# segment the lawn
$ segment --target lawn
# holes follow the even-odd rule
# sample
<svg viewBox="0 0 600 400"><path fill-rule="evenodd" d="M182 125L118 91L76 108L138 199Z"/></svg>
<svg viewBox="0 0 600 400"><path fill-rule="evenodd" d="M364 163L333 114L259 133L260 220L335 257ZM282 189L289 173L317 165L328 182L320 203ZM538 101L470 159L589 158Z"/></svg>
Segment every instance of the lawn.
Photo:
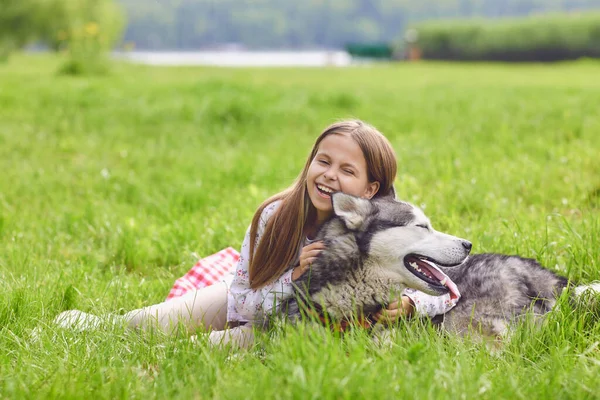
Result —
<svg viewBox="0 0 600 400"><path fill-rule="evenodd" d="M299 398L465 398L596 398L600 392L599 308L564 303L538 330L525 323L494 352L469 340L440 335L423 319L400 323L393 347L383 349L372 343L365 332L357 331L343 338L303 325L261 338L253 350L233 352L189 344L184 338L128 332L118 327L83 333L59 330L51 322L61 310L76 308L100 314L137 308L163 301L174 281L200 258L228 246L239 247L255 209L266 197L290 185L303 166L313 142L323 128L337 119L355 117L368 121L385 133L398 153L399 172L396 184L400 197L423 207L437 229L472 240L475 252L498 252L528 256L578 282L600 279L600 69L600 63L592 61L544 65L460 64L422 63L315 69L259 69L163 68L116 64L108 77L69 77L56 75L60 59L45 55L18 55L0 66L0 281L3 287L0 308L0 398L130 398Z"/></svg>

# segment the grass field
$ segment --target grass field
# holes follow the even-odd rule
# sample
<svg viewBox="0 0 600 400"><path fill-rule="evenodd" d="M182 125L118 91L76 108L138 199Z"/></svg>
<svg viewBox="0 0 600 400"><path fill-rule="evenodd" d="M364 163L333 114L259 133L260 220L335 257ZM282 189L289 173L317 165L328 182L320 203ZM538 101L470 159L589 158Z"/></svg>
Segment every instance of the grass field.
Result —
<svg viewBox="0 0 600 400"><path fill-rule="evenodd" d="M516 253L533 258L576 281L600 280L600 63L589 61L550 65L438 64L384 65L338 69L244 69L168 68L116 65L110 76L75 78L55 75L60 60L46 56L16 56L0 67L0 318L0 398L93 398L97 399L206 398L380 398L465 399L596 398L600 396L600 328L598 308L564 305L538 330L525 324L493 355L483 345L437 334L425 320L402 323L392 349L377 348L362 331L343 338L306 327L291 328L271 340L265 337L252 350L233 353L190 344L181 338L127 332L119 328L77 334L52 327L51 320L62 310L76 308L97 313L128 310L162 301L176 278L186 272L196 259L229 246L238 247L256 207L268 196L288 186L302 167L315 138L326 125L340 118L357 117L376 125L390 140L398 153L399 173L396 183L400 197L424 207L437 229L472 240L475 252ZM30 332L41 326L36 340Z"/></svg>

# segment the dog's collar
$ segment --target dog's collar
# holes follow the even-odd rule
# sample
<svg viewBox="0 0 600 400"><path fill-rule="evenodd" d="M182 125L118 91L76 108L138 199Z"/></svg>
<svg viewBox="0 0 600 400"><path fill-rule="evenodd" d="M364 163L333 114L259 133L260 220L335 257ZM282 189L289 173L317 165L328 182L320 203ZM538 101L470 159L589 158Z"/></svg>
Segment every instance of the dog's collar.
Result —
<svg viewBox="0 0 600 400"><path fill-rule="evenodd" d="M303 309L305 315L318 321L325 327L336 333L343 333L354 328L360 328L368 330L372 329L376 322L371 315L364 316L360 316L351 319L345 318L339 321L335 321L328 317L326 313L304 306Z"/></svg>
<svg viewBox="0 0 600 400"><path fill-rule="evenodd" d="M319 313L318 317L320 321L324 326L337 333L343 333L351 329L356 328L362 328L367 330L371 330L373 326L376 322L370 315L365 317L364 316L353 319L343 319L340 321L334 321L328 320L325 315Z"/></svg>

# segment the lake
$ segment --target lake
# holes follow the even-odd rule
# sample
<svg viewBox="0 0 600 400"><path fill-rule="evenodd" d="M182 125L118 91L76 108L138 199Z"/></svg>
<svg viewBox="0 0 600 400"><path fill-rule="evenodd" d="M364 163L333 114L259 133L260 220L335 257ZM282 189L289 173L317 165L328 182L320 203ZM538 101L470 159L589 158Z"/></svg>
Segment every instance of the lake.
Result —
<svg viewBox="0 0 600 400"><path fill-rule="evenodd" d="M347 66L352 64L352 58L346 51L334 51L201 51L195 52L173 51L144 51L118 52L114 53L114 57L138 63L167 66L189 66L198 65L236 67L311 67L336 66Z"/></svg>

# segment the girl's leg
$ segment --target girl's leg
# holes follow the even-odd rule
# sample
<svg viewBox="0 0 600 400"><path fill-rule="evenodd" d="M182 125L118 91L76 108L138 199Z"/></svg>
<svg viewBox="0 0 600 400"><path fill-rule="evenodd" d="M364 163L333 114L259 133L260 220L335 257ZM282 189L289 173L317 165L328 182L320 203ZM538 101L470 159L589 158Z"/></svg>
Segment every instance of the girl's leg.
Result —
<svg viewBox="0 0 600 400"><path fill-rule="evenodd" d="M227 285L221 281L212 285L186 294L180 297L174 298L165 302L129 312L123 316L129 327L145 329L150 328L157 328L166 333L173 333L178 325L183 325L190 334L198 327L202 326L207 329L220 331L224 329L227 321Z"/></svg>
<svg viewBox="0 0 600 400"><path fill-rule="evenodd" d="M123 316L128 322L129 327L146 329L150 327L156 327L169 334L180 325L184 325L189 333L193 333L196 327L203 326L208 332L208 342L214 346L229 345L240 348L248 348L253 344L254 338L253 329L251 324L226 329L227 315L227 284L220 282L177 298L172 299L162 303L129 312Z"/></svg>
<svg viewBox="0 0 600 400"><path fill-rule="evenodd" d="M58 315L55 319L55 323L59 326L65 328L81 330L99 329L106 324L119 324L125 321L129 327L142 329L157 328L168 334L174 333L178 325L183 325L188 332L193 332L197 327L202 326L206 329L222 331L225 327L227 318L227 284L220 282L207 287L191 292L179 297L154 305L131 311L122 316L109 314L108 318L103 318L77 310L69 310Z"/></svg>

